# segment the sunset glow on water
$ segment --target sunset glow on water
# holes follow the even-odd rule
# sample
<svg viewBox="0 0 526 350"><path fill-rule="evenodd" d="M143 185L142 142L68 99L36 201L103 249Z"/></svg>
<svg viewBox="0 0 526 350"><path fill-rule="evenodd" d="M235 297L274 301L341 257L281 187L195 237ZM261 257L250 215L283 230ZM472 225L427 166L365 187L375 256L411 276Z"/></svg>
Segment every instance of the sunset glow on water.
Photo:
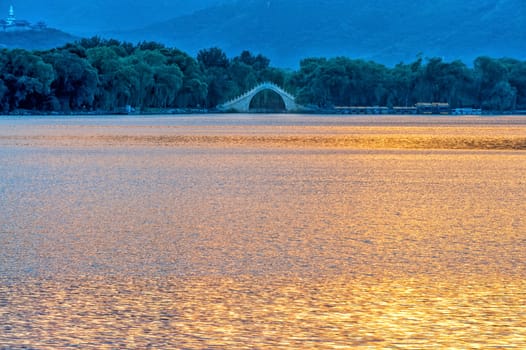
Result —
<svg viewBox="0 0 526 350"><path fill-rule="evenodd" d="M0 349L114 348L245 349L440 348L526 348L526 144L526 119L521 117L450 118L269 116L223 116L75 119L0 119Z"/></svg>

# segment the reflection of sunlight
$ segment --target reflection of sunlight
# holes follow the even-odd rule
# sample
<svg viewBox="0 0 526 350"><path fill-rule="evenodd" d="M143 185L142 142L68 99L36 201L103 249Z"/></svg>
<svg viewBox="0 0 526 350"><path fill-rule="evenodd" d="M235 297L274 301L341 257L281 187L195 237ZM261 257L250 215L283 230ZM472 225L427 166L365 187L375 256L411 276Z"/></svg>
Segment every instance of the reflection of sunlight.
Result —
<svg viewBox="0 0 526 350"><path fill-rule="evenodd" d="M526 222L521 216L526 210L524 178L526 167L523 150L511 150L524 144L524 119L513 119L513 124L490 118L471 126L469 119L432 119L385 117L380 125L365 117L340 118L300 116L286 117L243 115L234 117L158 118L95 121L66 119L72 126L42 119L43 127L20 123L0 129L0 347L52 349L77 346L81 348L172 348L191 349L214 348L326 349L362 347L375 348L485 348L511 346L526 348L526 287L524 257ZM470 150L451 149L469 144ZM223 118L235 118L234 124Z"/></svg>
<svg viewBox="0 0 526 350"><path fill-rule="evenodd" d="M104 279L83 279L71 286L72 281L65 281L61 284L42 281L15 286L6 294L5 284L0 288L0 295L8 295L3 308L8 305L10 314L0 313L0 321L9 327L0 337L3 344L30 344L35 347L62 346L69 344L105 343L110 347L143 347L150 343L187 348L219 347L252 348L257 347L330 349L361 345L410 348L433 347L468 347L477 346L485 348L507 344L526 345L526 321L523 316L526 309L525 284L517 281L485 278L481 280L438 282L424 278L392 279L357 278L310 281L292 278L258 279L248 277L240 279L226 278L222 280L215 278L141 280L127 281L112 278L111 288ZM29 325L36 330L31 338L26 330Z"/></svg>

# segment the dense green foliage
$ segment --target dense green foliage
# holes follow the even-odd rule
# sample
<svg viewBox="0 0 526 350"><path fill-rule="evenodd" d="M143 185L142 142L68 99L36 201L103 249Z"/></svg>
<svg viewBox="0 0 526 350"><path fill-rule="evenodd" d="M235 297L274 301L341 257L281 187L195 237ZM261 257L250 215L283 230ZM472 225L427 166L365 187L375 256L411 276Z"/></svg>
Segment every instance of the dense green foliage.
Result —
<svg viewBox="0 0 526 350"><path fill-rule="evenodd" d="M314 103L320 106L334 105L351 106L361 105L366 106L411 106L418 102L447 102L452 107L476 107L489 110L502 111L526 108L525 88L526 74L526 62L510 59L494 59L486 57L480 57L475 60L473 68L469 68L461 61L445 62L438 58L431 58L425 62L421 58L410 64L401 63L391 68L371 62L344 58L324 59L307 59L302 61L299 72L293 74L292 83L297 89L299 103Z"/></svg>
<svg viewBox="0 0 526 350"><path fill-rule="evenodd" d="M0 54L0 111L5 113L20 110L71 112L93 111L112 112L128 105L142 111L152 108L213 108L218 104L239 95L263 81L271 81L296 94L298 103L325 108L336 106L411 106L418 102L447 102L453 107L475 107L498 111L526 109L526 62L512 59L497 59L482 57L476 59L472 68L459 61L445 62L440 58L421 59L408 64L401 63L391 68L374 62L344 58L310 58L302 60L298 71L289 71L271 67L268 58L245 51L231 59L219 48L201 50L195 59L182 51L152 42L144 42L136 45L94 37L48 51L2 50Z"/></svg>

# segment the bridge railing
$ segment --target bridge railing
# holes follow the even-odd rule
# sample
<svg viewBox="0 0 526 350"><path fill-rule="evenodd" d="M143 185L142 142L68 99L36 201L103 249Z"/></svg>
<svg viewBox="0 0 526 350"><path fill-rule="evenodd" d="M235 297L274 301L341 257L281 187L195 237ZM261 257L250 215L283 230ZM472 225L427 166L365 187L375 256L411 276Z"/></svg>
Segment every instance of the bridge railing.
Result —
<svg viewBox="0 0 526 350"><path fill-rule="evenodd" d="M260 84L259 84L253 88L243 94L236 97L222 104L222 106L227 106L236 103L249 96L267 88L269 88L272 90L277 90L277 92L293 100L296 98L291 94L276 84L272 82L267 81Z"/></svg>

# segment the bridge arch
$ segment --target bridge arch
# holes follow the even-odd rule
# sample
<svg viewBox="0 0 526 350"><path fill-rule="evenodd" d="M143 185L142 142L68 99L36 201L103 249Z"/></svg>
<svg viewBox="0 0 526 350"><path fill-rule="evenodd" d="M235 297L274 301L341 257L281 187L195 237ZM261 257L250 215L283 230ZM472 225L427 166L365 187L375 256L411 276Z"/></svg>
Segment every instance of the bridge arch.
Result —
<svg viewBox="0 0 526 350"><path fill-rule="evenodd" d="M282 97L277 93L272 90L268 89L267 90L263 90L256 94L251 100L249 105L249 109L250 113L257 112L276 113L285 112L286 108L285 103Z"/></svg>
<svg viewBox="0 0 526 350"><path fill-rule="evenodd" d="M285 111L296 111L300 109L300 107L295 101L295 97L287 92L277 85L273 83L269 82L264 82L255 87L251 90L242 95L227 102L218 106L219 110L227 111L231 110L244 113L248 113L250 110L250 105L254 97L259 93L265 90L270 90L274 92L280 96L285 106Z"/></svg>

